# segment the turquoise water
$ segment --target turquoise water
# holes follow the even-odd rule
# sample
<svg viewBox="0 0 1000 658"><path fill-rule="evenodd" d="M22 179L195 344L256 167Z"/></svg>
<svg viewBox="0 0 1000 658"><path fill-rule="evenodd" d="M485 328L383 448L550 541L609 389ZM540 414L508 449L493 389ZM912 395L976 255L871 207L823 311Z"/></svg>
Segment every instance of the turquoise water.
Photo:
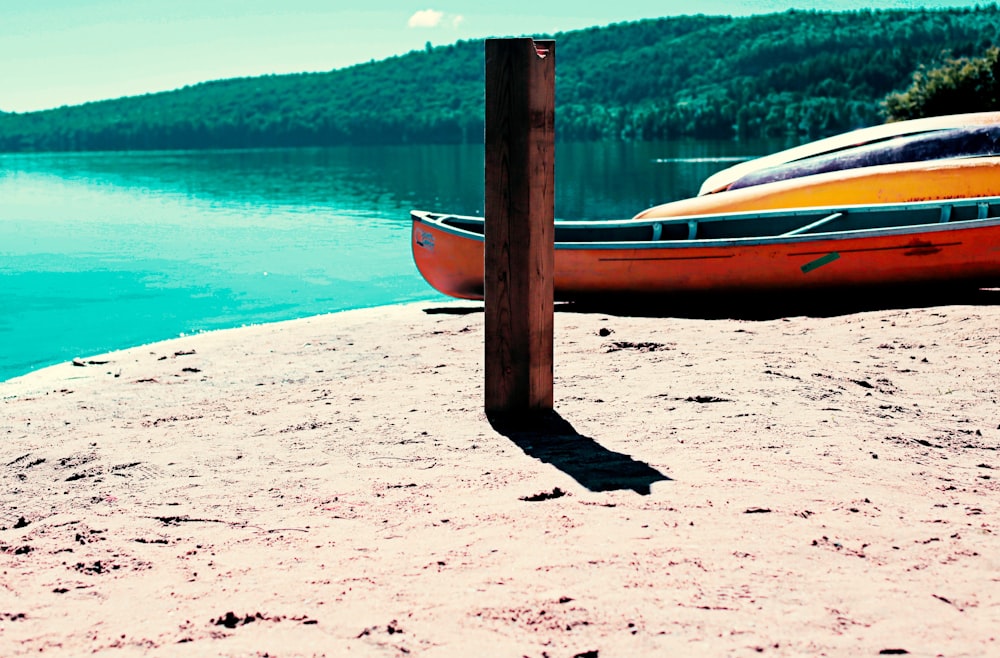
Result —
<svg viewBox="0 0 1000 658"><path fill-rule="evenodd" d="M197 332L385 304L442 298L423 281L413 266L409 249L409 209L419 208L481 215L483 192L483 148L472 146L412 146L408 147L11 156L0 155L0 381L57 362ZM695 194L702 178L732 163L727 158L766 152L760 145L701 142L681 144L614 144L560 145L557 155L556 216L580 219L627 217L652 204Z"/></svg>

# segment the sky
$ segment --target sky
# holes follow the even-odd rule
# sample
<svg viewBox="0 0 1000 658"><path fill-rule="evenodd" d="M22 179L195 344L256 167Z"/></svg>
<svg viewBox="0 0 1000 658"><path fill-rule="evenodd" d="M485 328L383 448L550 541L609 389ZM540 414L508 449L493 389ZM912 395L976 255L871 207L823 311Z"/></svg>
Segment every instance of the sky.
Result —
<svg viewBox="0 0 1000 658"><path fill-rule="evenodd" d="M743 15L784 11L791 8L839 11L866 8L973 7L977 0L857 0L616 0L612 2L588 2L584 0L505 0L485 2L438 0L201 0L0 0L0 111L24 112L173 89L210 80L271 74L327 71L425 48L425 44L446 45L461 40L494 37L541 35L638 19L685 14Z"/></svg>

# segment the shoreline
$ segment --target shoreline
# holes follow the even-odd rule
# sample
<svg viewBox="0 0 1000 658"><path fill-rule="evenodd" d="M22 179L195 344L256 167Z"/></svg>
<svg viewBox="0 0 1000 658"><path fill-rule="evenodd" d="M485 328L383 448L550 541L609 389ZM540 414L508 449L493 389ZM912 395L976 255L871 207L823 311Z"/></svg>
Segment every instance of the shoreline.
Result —
<svg viewBox="0 0 1000 658"><path fill-rule="evenodd" d="M997 651L1000 603L997 383L1000 379L1000 307L960 305L748 320L637 317L567 310L555 314L555 399L562 424L548 433L499 433L482 413L482 303L430 301L369 308L199 334L83 359L109 362L82 368L63 363L0 383L0 462L6 465L0 522L0 550L7 560L0 604L0 654L73 654L114 649L124 655L171 655L178 648L222 655L410 655L653 656L673 651L713 655L873 655L898 648L917 655L984 655Z"/></svg>
<svg viewBox="0 0 1000 658"><path fill-rule="evenodd" d="M73 357L60 359L46 365L40 365L20 374L13 375L5 379L0 379L0 385L36 372L76 361L87 361L130 350L137 349L183 338L224 331L236 330L251 327L297 321L309 318L370 309L417 304L432 304L436 301L432 299L417 299L414 300L347 308L308 315L278 320L270 320L196 331L190 333L182 332L175 336L158 339L104 351L97 351L88 355L75 354ZM447 298L441 297L441 304L449 303Z"/></svg>

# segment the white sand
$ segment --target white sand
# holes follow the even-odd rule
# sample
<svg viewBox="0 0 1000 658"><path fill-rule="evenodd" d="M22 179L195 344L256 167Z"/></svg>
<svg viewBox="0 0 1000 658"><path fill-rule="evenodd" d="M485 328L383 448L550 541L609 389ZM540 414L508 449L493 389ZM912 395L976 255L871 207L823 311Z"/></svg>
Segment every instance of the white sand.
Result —
<svg viewBox="0 0 1000 658"><path fill-rule="evenodd" d="M556 408L567 426L558 435L500 435L482 415L482 313L463 303L380 308L200 335L96 357L87 366L60 365L0 384L0 554L0 655L370 656L867 656L903 649L916 656L1000 656L1000 458L1000 306L950 306L757 321L648 318L565 312L556 315Z"/></svg>

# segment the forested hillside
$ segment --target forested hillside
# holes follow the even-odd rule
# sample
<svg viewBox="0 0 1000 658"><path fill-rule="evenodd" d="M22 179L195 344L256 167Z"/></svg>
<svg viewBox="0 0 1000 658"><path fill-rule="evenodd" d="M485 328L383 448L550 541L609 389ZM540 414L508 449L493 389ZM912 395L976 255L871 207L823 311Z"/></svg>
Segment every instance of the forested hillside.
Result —
<svg viewBox="0 0 1000 658"><path fill-rule="evenodd" d="M559 139L657 139L685 135L708 137L798 135L816 137L882 121L885 96L908 88L915 72L952 58L979 56L1000 43L1000 8L994 4L975 9L866 11L837 13L796 11L743 18L692 16L649 20L557 34L557 135ZM270 76L209 82L174 91L30 113L0 113L0 151L227 148L351 144L478 141L482 139L484 79L483 42L468 41L324 73Z"/></svg>

